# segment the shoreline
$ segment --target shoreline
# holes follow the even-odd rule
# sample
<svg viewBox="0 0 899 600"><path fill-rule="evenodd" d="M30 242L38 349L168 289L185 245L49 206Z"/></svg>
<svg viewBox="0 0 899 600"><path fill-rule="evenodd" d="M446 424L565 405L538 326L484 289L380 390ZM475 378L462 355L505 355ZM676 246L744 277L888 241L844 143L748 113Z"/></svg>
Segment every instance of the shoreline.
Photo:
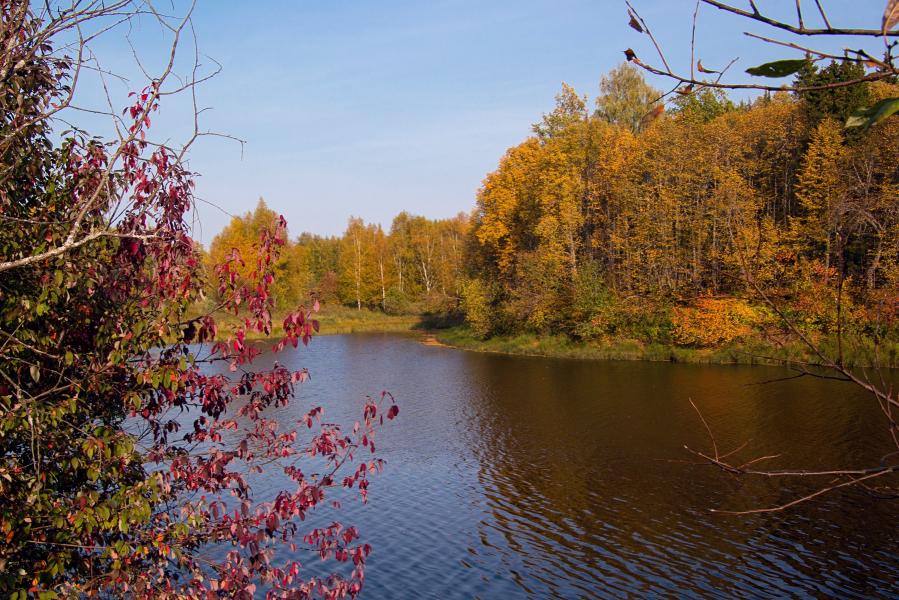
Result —
<svg viewBox="0 0 899 600"><path fill-rule="evenodd" d="M801 363L811 366L821 367L820 362L814 360L804 348L797 344L785 347L779 347L759 340L720 348L689 348L663 344L645 344L632 340L612 340L602 345L588 342L575 342L563 336L538 336L534 334L523 334L508 336L498 336L484 340L476 339L464 326L448 329L427 331L428 335L433 338L436 344L428 344L468 351L508 355L602 361L636 361L693 364L783 366L792 363ZM847 366L873 368L867 352L857 352L846 359ZM896 369L899 365L895 346L878 368Z"/></svg>
<svg viewBox="0 0 899 600"><path fill-rule="evenodd" d="M756 365L781 366L791 363L802 363L811 366L821 365L799 342L781 346L759 339L752 339L719 348L691 348L658 343L645 343L630 339L612 339L601 342L575 341L563 335L540 335L528 333L497 336L479 340L464 324L446 328L433 327L425 315L388 315L372 311L329 307L317 315L320 325L318 336L382 333L415 334L423 345L476 352L520 356L605 361L635 361L725 365ZM869 366L875 363L873 349L844 339L847 366ZM899 369L899 344L891 343L882 348L878 362L881 368ZM267 336L252 332L246 338L256 341L275 339L278 334ZM826 353L832 350L826 340L820 343Z"/></svg>
<svg viewBox="0 0 899 600"><path fill-rule="evenodd" d="M344 335L360 333L396 333L422 331L416 327L423 321L421 315L388 315L367 310L345 309L326 309L313 317L319 321L320 329L316 336ZM278 338L281 327L282 315L277 315L272 319L273 333L267 336L255 331L248 331L246 336L248 340L260 341ZM236 325L236 320L230 315L219 316L215 317L219 325L220 333L226 333L229 326Z"/></svg>

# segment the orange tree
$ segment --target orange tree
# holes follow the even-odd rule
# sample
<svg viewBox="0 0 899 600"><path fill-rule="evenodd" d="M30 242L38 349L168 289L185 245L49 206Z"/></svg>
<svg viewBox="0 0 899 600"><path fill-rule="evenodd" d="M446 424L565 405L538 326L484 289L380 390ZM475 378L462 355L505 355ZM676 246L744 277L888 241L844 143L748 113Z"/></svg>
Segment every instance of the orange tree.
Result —
<svg viewBox="0 0 899 600"><path fill-rule="evenodd" d="M99 30L149 11L173 34L172 56L179 38L190 29L190 15L178 22L128 2L76 2L67 7L1 0L0 11L0 461L0 594L10 598L145 595L153 597L251 597L264 590L270 597L355 596L362 587L364 562L370 550L353 527L298 528L299 521L329 499L332 487L357 488L365 498L369 475L382 465L374 455L374 429L399 411L388 396L366 401L353 432L320 423L321 407L305 408L295 427L284 429L266 416L266 407L287 404L307 373L279 367L256 372L251 363L261 350L245 340L250 330L272 333L272 276L286 228L283 219L264 229L250 257L232 251L208 276L215 279L222 300L216 308L243 316L232 332L218 333L212 313L188 319L187 308L200 296L204 275L186 220L193 203L193 178L181 162L185 152L150 142L148 131L161 99L184 84L169 85L172 63L133 99L117 122L119 137L108 141L82 133L56 134L59 112L69 104L79 75L87 67L87 26L100 20ZM274 350L309 342L317 327L310 310L289 311ZM283 470L291 486L268 499L255 498L246 473L264 468ZM300 547L347 565L311 575L295 559ZM278 544L288 544L292 552L275 553Z"/></svg>

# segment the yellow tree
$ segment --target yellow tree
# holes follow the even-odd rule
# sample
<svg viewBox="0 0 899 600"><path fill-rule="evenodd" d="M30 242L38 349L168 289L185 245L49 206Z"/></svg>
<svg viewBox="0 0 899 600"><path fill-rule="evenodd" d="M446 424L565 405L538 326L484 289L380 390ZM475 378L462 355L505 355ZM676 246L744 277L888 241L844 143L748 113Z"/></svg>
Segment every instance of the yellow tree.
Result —
<svg viewBox="0 0 899 600"><path fill-rule="evenodd" d="M269 208L261 197L254 211L233 218L230 222L211 242L208 257L209 265L221 264L236 251L240 261L236 266L236 270L241 277L248 277L257 267L258 241L263 230L276 224L278 220L278 214ZM272 290L277 304L283 307L300 303L307 289L309 278L308 267L305 262L303 253L295 248L293 244L287 243L274 267L277 276L275 285Z"/></svg>
<svg viewBox="0 0 899 600"><path fill-rule="evenodd" d="M848 154L844 141L842 125L829 117L823 119L813 132L802 170L799 175L797 197L801 212L794 224L796 239L801 246L812 246L813 252L822 258L826 274L830 269L832 256L836 256L841 264L846 240L846 233L843 228L846 215L850 211L849 194L846 173Z"/></svg>
<svg viewBox="0 0 899 600"><path fill-rule="evenodd" d="M256 243L256 238L253 238L251 229L252 213L247 213L242 216L235 216L223 230L213 238L209 250L209 260L211 265L222 264L228 256L236 251L242 264L237 267L237 272L244 277L248 276L251 271L255 269Z"/></svg>
<svg viewBox="0 0 899 600"><path fill-rule="evenodd" d="M576 144L570 143L569 136L552 139L544 146L539 167L539 191L538 196L539 216L536 229L538 239L538 254L552 272L569 274L572 281L577 274L577 266L581 243L581 232L584 221L582 206L585 190L582 165L582 153ZM573 124L570 135L580 137L580 127Z"/></svg>
<svg viewBox="0 0 899 600"><path fill-rule="evenodd" d="M369 232L362 218L350 217L347 228L341 240L339 259L339 271L338 276L339 284L338 293L341 301L347 304L355 304L360 311L364 303L368 304L371 297L370 291L371 283L376 280L372 275L372 246Z"/></svg>
<svg viewBox="0 0 899 600"><path fill-rule="evenodd" d="M629 129L609 124L600 119L592 119L585 125L587 140L586 158L584 168L585 177L584 228L583 250L588 258L599 262L606 282L611 285L616 281L619 257L612 240L619 240L628 235L627 230L620 232L615 229L621 222L618 217L628 208L626 200L631 183L628 178L628 168L633 163L636 138Z"/></svg>
<svg viewBox="0 0 899 600"><path fill-rule="evenodd" d="M468 228L468 216L464 213L460 213L455 218L440 220L435 223L438 244L437 251L436 276L441 293L446 297L454 296L458 291L458 284L462 276L464 243Z"/></svg>
<svg viewBox="0 0 899 600"><path fill-rule="evenodd" d="M542 121L532 127L539 139L551 138L563 132L574 124L584 121L587 117L586 98L579 96L573 87L563 82L561 92L555 96L556 106L552 112L544 115Z"/></svg>
<svg viewBox="0 0 899 600"><path fill-rule="evenodd" d="M496 266L501 276L509 277L514 270L516 255L523 250L532 249L535 238L533 233L537 215L536 188L542 149L537 139L531 138L520 145L510 149L502 159L498 169L487 176L478 194L473 234Z"/></svg>
<svg viewBox="0 0 899 600"><path fill-rule="evenodd" d="M694 199L692 195L697 161L691 157L698 148L693 147L688 134L676 120L660 119L641 134L629 175L631 179L626 209L619 215L614 241L619 245L623 258L621 280L631 290L646 293L676 293L682 284L685 265L690 264L683 247L684 237L692 234L686 215Z"/></svg>
<svg viewBox="0 0 899 600"><path fill-rule="evenodd" d="M895 167L899 162L899 119L889 119L869 131L863 138L848 149L852 168L844 170L850 179L856 201L856 235L860 238L852 249L854 253L853 262L864 265L864 272L858 272L859 279L864 281L866 290L869 294L890 280L889 272L897 271L896 252L899 241L899 180ZM876 102L885 98L899 96L899 85L879 82L871 85L871 94Z"/></svg>
<svg viewBox="0 0 899 600"><path fill-rule="evenodd" d="M409 241L413 260L424 289L425 298L429 299L436 283L436 270L437 242L435 238L436 230L434 223L421 216L412 216L409 220Z"/></svg>
<svg viewBox="0 0 899 600"><path fill-rule="evenodd" d="M372 258L375 263L379 294L379 303L382 311L387 311L387 290L391 284L391 274L390 263L391 259L389 242L382 228L379 224L373 224L368 226L367 231L367 236L370 241Z"/></svg>

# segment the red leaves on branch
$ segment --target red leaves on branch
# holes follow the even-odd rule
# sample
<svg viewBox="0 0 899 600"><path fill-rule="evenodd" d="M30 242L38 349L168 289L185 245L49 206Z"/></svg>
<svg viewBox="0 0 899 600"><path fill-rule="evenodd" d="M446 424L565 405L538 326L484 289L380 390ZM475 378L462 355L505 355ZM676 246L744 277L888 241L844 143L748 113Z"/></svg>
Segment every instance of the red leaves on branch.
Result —
<svg viewBox="0 0 899 600"><path fill-rule="evenodd" d="M93 377L116 377L111 387L141 434L140 450L110 450L112 439L123 448L137 448L137 434L115 431L83 444L87 457L110 455L102 468L145 469L133 489L137 509L116 515L106 510L102 527L83 521L94 510L86 495L79 496L66 521L89 561L107 561L109 572L86 587L77 579L62 585L66 594L150 594L155 597L250 598L264 587L269 598L355 597L363 587L365 562L371 551L356 529L338 524L301 533L299 525L314 510L339 506L333 488L356 489L364 503L368 498L369 476L382 470L384 462L373 456L377 429L399 412L389 393L363 403L361 421L347 434L339 425L322 422L322 407L307 408L292 430L271 417L271 408L287 406L309 374L305 369L292 371L277 363L266 371L251 369L261 350L250 334L273 334L275 262L288 234L283 216L260 236L254 271L246 278L237 271L245 259L236 250L214 269L222 310L242 318L225 336L211 313L182 322L186 308L198 298L203 275L186 219L193 204L193 178L170 150L150 145L146 140L159 91L155 83L133 97L135 103L124 111L131 119L130 138L113 157L100 143L72 141L67 166L74 203L104 193L104 170L114 163L122 165L111 180L120 188L109 194L109 204L95 208L98 216L112 208L115 198L127 198L116 221L117 241L110 245L112 267L88 266L98 294L110 302L134 307L129 317L102 326L113 341L93 366ZM272 352L309 344L319 329L317 304L292 311L282 321L283 336L273 345ZM320 558L354 566L346 576L305 577L300 563L293 559L303 549L315 552ZM266 469L281 469L292 485L264 502L253 498L252 475ZM218 544L232 548L220 561L211 563L205 547ZM87 301L71 310L87 319L98 311ZM273 563L279 545L291 549L287 564ZM84 330L66 343L85 345L95 332ZM369 460L358 463L354 455L363 448ZM86 354L71 361L87 361Z"/></svg>

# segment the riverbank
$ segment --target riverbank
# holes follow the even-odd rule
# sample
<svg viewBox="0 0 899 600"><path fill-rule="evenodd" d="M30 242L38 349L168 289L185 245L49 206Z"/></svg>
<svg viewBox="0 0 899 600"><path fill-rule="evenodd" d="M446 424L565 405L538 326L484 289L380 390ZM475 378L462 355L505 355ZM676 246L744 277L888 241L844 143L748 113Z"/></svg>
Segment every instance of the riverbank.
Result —
<svg viewBox="0 0 899 600"><path fill-rule="evenodd" d="M390 315L366 309L359 310L342 306L327 306L314 316L320 321L320 335L340 335L360 333L401 333L418 332L423 334L422 343L432 346L442 346L470 351L518 355L589 360L618 360L709 364L778 365L787 362L817 364L821 361L797 341L779 346L761 339L750 340L719 348L691 348L662 344L648 344L629 339L616 339L589 342L577 341L562 335L541 335L526 333L479 339L465 326L443 327L431 317L420 315ZM846 366L869 366L876 364L889 368L899 368L899 343L886 344L875 352L871 345L849 340L844 342L844 354ZM218 318L220 331L229 331L231 323L236 323L230 315ZM833 341L822 340L821 349L829 356L836 355ZM265 339L263 335L257 332L249 332L248 339ZM280 328L280 318L275 318L277 332Z"/></svg>
<svg viewBox="0 0 899 600"><path fill-rule="evenodd" d="M390 315L365 309L361 310L343 307L327 307L315 316L320 321L320 335L333 335L359 333L381 333L411 331L420 323L421 317L417 315Z"/></svg>
<svg viewBox="0 0 899 600"><path fill-rule="evenodd" d="M319 321L320 327L319 335L339 335L359 333L378 333L407 332L419 327L422 320L421 315L390 315L366 309L359 310L342 306L326 306L312 317ZM233 315L217 314L215 316L220 332L225 335L239 322ZM247 332L247 339L259 340L276 337L281 330L281 322L284 316L276 314L273 320L275 333L271 336L266 336L261 333L254 331Z"/></svg>
<svg viewBox="0 0 899 600"><path fill-rule="evenodd" d="M430 332L433 340L442 345L470 351L520 355L593 360L619 360L713 364L779 365L786 362L821 363L797 342L779 347L760 339L720 348L687 348L661 344L646 344L633 340L611 340L600 342L577 342L565 336L522 334L479 339L463 326ZM887 368L899 368L899 344L892 344L876 353L870 348L858 343L844 343L844 355L847 366L869 366L876 363ZM831 342L825 341L821 343L824 352L832 356Z"/></svg>

